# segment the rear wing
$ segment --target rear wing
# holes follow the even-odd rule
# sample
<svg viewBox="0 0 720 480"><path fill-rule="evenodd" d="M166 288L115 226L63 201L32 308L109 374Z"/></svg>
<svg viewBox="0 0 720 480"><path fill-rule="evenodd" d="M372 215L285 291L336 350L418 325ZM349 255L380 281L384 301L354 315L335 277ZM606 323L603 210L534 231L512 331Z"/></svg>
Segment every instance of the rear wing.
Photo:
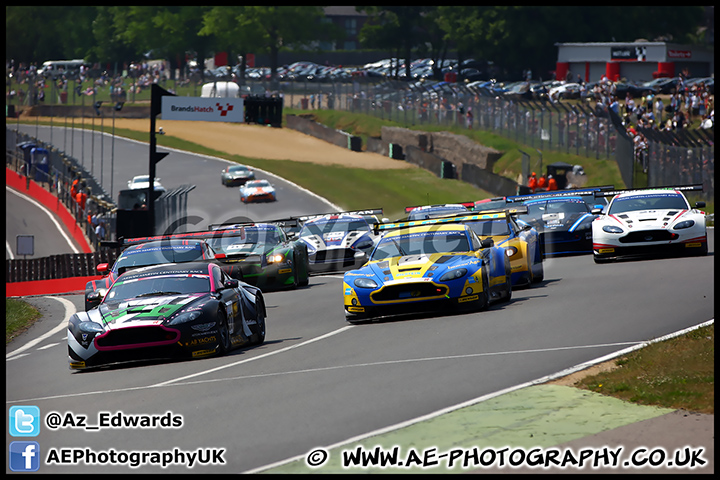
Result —
<svg viewBox="0 0 720 480"><path fill-rule="evenodd" d="M382 231L428 225L437 224L449 224L469 222L498 218L502 218L507 215L511 215L527 213L528 209L525 205L503 209L491 210L478 213L457 214L449 216L421 220L386 223L375 223L373 226L373 232L377 235Z"/></svg>
<svg viewBox="0 0 720 480"><path fill-rule="evenodd" d="M665 186L653 187L630 189L613 190L594 192L595 197L612 197L619 194L623 193L632 192L639 192L651 190L661 190L665 189L669 190L688 191L703 191L704 187L703 184L690 184L692 185L670 186Z"/></svg>
<svg viewBox="0 0 720 480"><path fill-rule="evenodd" d="M191 240L196 239L201 240L211 238L224 237L241 236L245 235L244 226L257 225L254 223L231 225L237 225L237 228L228 228L205 230L193 232L180 233L164 235L127 238L121 237L114 241L101 241L101 246L113 248L125 248L132 245L136 245L149 242L176 239L184 239Z"/></svg>
<svg viewBox="0 0 720 480"><path fill-rule="evenodd" d="M563 190L559 190L551 192L544 192L533 194L510 196L506 197L508 202L522 202L524 201L548 198L567 197L572 196L591 195L600 196L596 194L599 192L611 191L615 188L614 185L607 185L605 186L592 187L581 189Z"/></svg>
<svg viewBox="0 0 720 480"><path fill-rule="evenodd" d="M347 211L329 212L289 217L281 219L267 221L262 223L273 223L277 224L284 223L303 223L312 219L328 215L339 215L343 214L354 215L383 215L383 208L378 208L376 209L353 210Z"/></svg>
<svg viewBox="0 0 720 480"><path fill-rule="evenodd" d="M405 213L410 213L413 209L421 207L442 207L447 205L449 204L435 204L433 205L426 205L408 206L404 208ZM474 208L475 202L460 202L455 204L461 204L462 205L471 210Z"/></svg>

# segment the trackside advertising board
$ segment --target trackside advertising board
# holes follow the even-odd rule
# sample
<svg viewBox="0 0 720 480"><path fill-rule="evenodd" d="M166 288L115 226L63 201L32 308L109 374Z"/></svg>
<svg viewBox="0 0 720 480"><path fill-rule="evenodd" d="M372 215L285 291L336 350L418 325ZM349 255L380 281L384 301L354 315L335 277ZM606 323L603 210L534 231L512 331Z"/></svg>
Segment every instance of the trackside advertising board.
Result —
<svg viewBox="0 0 720 480"><path fill-rule="evenodd" d="M206 98L196 97L162 96L161 115L163 120L215 121L222 122L234 122L239 123L244 122L244 102L242 98Z"/></svg>

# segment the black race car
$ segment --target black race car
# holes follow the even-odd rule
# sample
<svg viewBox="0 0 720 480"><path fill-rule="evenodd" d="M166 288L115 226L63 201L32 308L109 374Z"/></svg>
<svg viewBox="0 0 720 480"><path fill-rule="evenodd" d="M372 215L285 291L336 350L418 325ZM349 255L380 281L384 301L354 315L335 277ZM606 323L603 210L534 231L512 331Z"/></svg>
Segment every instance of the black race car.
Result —
<svg viewBox="0 0 720 480"><path fill-rule="evenodd" d="M260 344L264 342L266 312L264 299L260 289L231 278L216 264L204 262L166 264L132 269L120 275L112 285L97 308L72 315L69 320L67 338L70 370L79 370L123 362L175 358L198 358L224 354L239 346Z"/></svg>
<svg viewBox="0 0 720 480"><path fill-rule="evenodd" d="M581 196L569 196L561 194L557 196L538 196L537 198L525 200L522 204L527 207L527 213L518 215L518 221L531 225L538 231L544 257L574 254L584 254L592 252L592 223L598 215L592 213L592 209Z"/></svg>
<svg viewBox="0 0 720 480"><path fill-rule="evenodd" d="M111 267L108 263L97 264L96 270L104 276L100 279L87 282L85 292L85 311L90 310L98 305L109 288L121 273L134 268L162 264L188 262L205 260L215 262L223 256L214 252L207 242L202 239L191 239L173 238L170 236L163 237L145 237L129 239L122 239L118 242L102 242L106 246L125 248ZM235 275L228 271L229 276L242 280L241 272Z"/></svg>

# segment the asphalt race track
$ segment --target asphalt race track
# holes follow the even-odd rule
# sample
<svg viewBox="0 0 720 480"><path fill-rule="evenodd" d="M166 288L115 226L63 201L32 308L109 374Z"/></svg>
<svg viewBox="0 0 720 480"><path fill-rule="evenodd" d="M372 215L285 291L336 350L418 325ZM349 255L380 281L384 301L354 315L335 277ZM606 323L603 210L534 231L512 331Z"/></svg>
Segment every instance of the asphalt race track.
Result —
<svg viewBox="0 0 720 480"><path fill-rule="evenodd" d="M267 293L267 333L265 345L233 352L225 357L190 361L136 365L74 374L67 369L66 316L83 305L82 295L31 298L44 312L43 319L6 348L6 406L36 405L44 418L55 411L62 425L54 430L43 425L36 440L44 460L52 449L78 455L93 452L155 452L179 462L163 468L150 464L138 469L104 463L67 465L42 463L41 473L237 473L249 471L330 445L533 380L714 318L714 229L709 230L709 257L628 261L596 266L589 255L545 260L545 280L535 287L514 292L512 301L476 314L414 317L354 326L345 325L342 306L342 275L311 276L310 286L293 291ZM190 211L204 218L197 228L240 215L256 220L328 210L326 202L277 178L278 203L242 206L235 188L221 188L219 176L224 161L174 151L158 164L158 174L166 188L185 183L189 177L197 187L189 196ZM115 139L115 192L134 175L147 172L148 146ZM187 467L179 450L222 459L222 463ZM112 428L122 415L156 421L153 428ZM108 427L91 430L80 425L83 418L85 425L97 426L106 418ZM6 433L6 443L17 439Z"/></svg>

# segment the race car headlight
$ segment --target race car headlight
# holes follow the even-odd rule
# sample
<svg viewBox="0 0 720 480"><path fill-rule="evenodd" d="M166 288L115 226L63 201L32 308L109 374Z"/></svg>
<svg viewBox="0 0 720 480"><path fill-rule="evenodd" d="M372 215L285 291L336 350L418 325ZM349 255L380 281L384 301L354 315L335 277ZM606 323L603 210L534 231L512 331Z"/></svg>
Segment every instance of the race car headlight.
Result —
<svg viewBox="0 0 720 480"><path fill-rule="evenodd" d="M379 285L375 281L369 278L356 278L353 282L355 286L362 288L375 288Z"/></svg>
<svg viewBox="0 0 720 480"><path fill-rule="evenodd" d="M439 280L442 281L448 281L463 277L467 274L467 269L463 268L459 268L461 269L455 269L447 272L443 275L441 276Z"/></svg>
<svg viewBox="0 0 720 480"><path fill-rule="evenodd" d="M169 322L169 325L176 325L189 322L195 320L201 316L201 311L193 311L191 312L182 313L176 316L173 320Z"/></svg>
<svg viewBox="0 0 720 480"><path fill-rule="evenodd" d="M267 262L268 264L273 263L279 263L284 261L285 259L284 255L280 254L271 254L267 256Z"/></svg>
<svg viewBox="0 0 720 480"><path fill-rule="evenodd" d="M100 324L93 322L89 321L86 321L79 323L78 328L82 331L88 333L100 333L104 332L104 328Z"/></svg>
<svg viewBox="0 0 720 480"><path fill-rule="evenodd" d="M677 230L678 229L683 229L692 227L695 223L694 220L687 220L678 223L674 225L673 229Z"/></svg>
<svg viewBox="0 0 720 480"><path fill-rule="evenodd" d="M620 227L608 225L604 226L603 226L602 230L607 233L619 234L624 232L623 231Z"/></svg>
<svg viewBox="0 0 720 480"><path fill-rule="evenodd" d="M511 257L518 253L518 249L516 247L512 246L505 248L505 254L509 257Z"/></svg>
<svg viewBox="0 0 720 480"><path fill-rule="evenodd" d="M94 291L87 294L87 300L92 301L101 301L104 297L108 289L100 288L99 289Z"/></svg>

